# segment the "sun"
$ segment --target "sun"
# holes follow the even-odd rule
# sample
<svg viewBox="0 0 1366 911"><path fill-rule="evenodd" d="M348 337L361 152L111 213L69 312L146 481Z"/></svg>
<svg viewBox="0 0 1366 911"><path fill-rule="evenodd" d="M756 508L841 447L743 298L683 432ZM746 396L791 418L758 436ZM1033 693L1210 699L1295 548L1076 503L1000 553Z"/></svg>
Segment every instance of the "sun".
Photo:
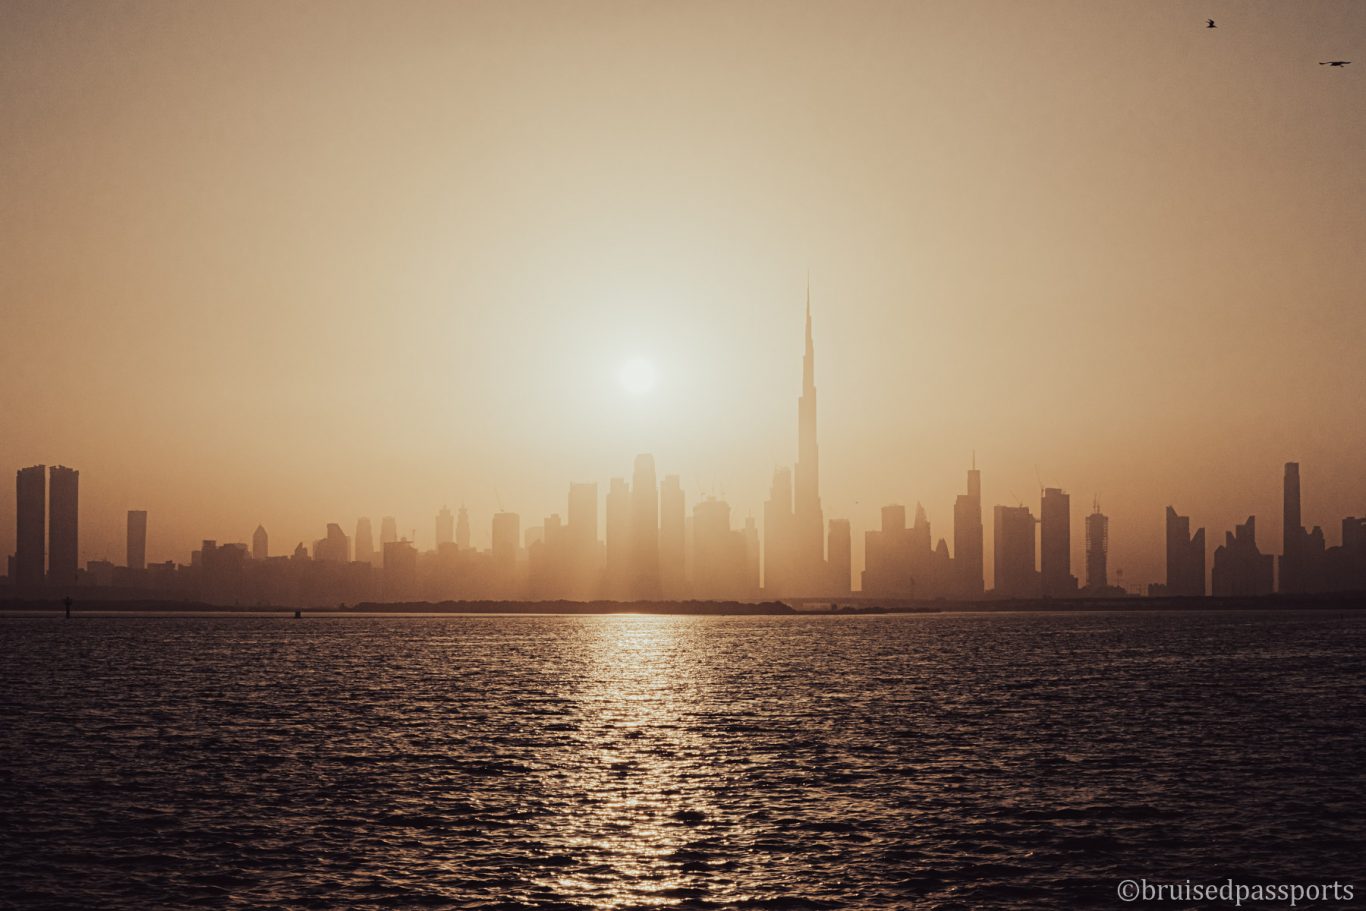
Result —
<svg viewBox="0 0 1366 911"><path fill-rule="evenodd" d="M657 382L657 371L651 362L641 357L634 357L623 364L618 375L619 381L623 389L629 394L635 396L642 396L651 391Z"/></svg>

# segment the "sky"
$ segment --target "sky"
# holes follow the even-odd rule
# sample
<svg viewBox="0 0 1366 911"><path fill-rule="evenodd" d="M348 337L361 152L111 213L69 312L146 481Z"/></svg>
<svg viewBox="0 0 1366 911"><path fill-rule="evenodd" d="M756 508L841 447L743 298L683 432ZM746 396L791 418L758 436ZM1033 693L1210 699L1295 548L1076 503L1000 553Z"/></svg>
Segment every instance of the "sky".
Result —
<svg viewBox="0 0 1366 911"><path fill-rule="evenodd" d="M3 0L0 12L0 467L63 463L81 470L81 559L123 559L125 510L149 510L148 559L185 561L201 538L245 542L260 521L278 553L323 536L326 523L392 515L429 548L439 507L468 505L479 545L499 504L531 526L564 507L569 483L629 475L634 454L648 451L689 493L724 495L738 516L760 515L774 467L794 462L806 292L814 315L824 513L853 521L856 565L883 503L925 504L935 537L952 537L952 505L974 453L983 474L989 579L992 504L1037 504L1041 484L1072 493L1074 573L1081 574L1082 519L1096 497L1111 520L1111 567L1130 585L1163 579L1163 510L1170 502L1215 542L1253 513L1263 551L1278 551L1282 463L1302 462L1305 521L1338 542L1342 515L1366 515L1366 4L1358 2L774 2L148 3ZM623 389L618 373L633 358L652 364L659 380L645 395ZM0 499L0 554L14 548L13 494Z"/></svg>

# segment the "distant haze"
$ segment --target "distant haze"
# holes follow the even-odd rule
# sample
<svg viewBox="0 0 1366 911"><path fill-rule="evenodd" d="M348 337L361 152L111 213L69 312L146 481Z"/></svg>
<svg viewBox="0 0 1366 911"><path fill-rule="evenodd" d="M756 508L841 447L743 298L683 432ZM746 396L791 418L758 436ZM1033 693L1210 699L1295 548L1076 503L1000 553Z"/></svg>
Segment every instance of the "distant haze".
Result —
<svg viewBox="0 0 1366 911"><path fill-rule="evenodd" d="M261 521L276 553L322 536L326 523L392 515L429 548L437 509L466 503L481 547L499 500L529 527L564 507L569 482L629 475L636 452L653 452L661 474L680 473L691 504L703 490L759 517L774 466L794 462L807 272L814 316L824 515L853 520L855 559L884 502L925 503L935 536L952 538L952 504L974 450L982 470L989 574L993 503L1038 505L1040 482L1072 493L1074 572L1081 570L1081 519L1096 494L1111 520L1111 565L1129 582L1161 579L1163 506L1172 503L1215 542L1255 512L1263 551L1278 551L1281 463L1302 463L1305 525L1323 524L1335 544L1340 516L1366 514L1366 10L1364 2L538 3L76 3L8 1L0 6L0 469L0 554L14 549L13 470L39 461L81 469L81 558L123 559L125 510L148 510L148 560L185 560L201 538L246 542ZM617 375L635 357L658 372L654 388L632 396Z"/></svg>

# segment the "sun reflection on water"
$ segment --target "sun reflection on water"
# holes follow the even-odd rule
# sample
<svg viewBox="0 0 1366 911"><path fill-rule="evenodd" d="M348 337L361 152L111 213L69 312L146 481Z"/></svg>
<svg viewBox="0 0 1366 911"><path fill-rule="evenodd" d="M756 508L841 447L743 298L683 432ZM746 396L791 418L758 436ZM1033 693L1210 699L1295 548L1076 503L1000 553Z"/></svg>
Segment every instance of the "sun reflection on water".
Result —
<svg viewBox="0 0 1366 911"><path fill-rule="evenodd" d="M687 629L697 618L619 615L599 617L585 627L589 638L582 681L573 698L581 724L580 750L553 781L567 803L579 809L560 821L558 840L579 862L573 874L546 871L546 884L563 898L584 900L602 908L664 904L709 894L705 884L688 881L705 866L698 843L707 837L701 830L718 815L702 767L692 758L707 748L688 721L705 688L697 666L684 655Z"/></svg>

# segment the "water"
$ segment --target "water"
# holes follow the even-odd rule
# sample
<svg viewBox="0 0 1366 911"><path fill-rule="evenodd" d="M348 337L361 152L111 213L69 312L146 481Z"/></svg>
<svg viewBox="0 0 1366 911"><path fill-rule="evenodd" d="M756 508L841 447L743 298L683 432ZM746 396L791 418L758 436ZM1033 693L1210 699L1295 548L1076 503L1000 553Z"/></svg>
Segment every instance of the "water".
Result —
<svg viewBox="0 0 1366 911"><path fill-rule="evenodd" d="M1115 907L1118 880L1290 882L1350 881L1366 892L1366 613L1214 612L731 618L502 616L398 618L41 618L0 620L0 906L29 908L340 907L513 908L854 908Z"/></svg>

